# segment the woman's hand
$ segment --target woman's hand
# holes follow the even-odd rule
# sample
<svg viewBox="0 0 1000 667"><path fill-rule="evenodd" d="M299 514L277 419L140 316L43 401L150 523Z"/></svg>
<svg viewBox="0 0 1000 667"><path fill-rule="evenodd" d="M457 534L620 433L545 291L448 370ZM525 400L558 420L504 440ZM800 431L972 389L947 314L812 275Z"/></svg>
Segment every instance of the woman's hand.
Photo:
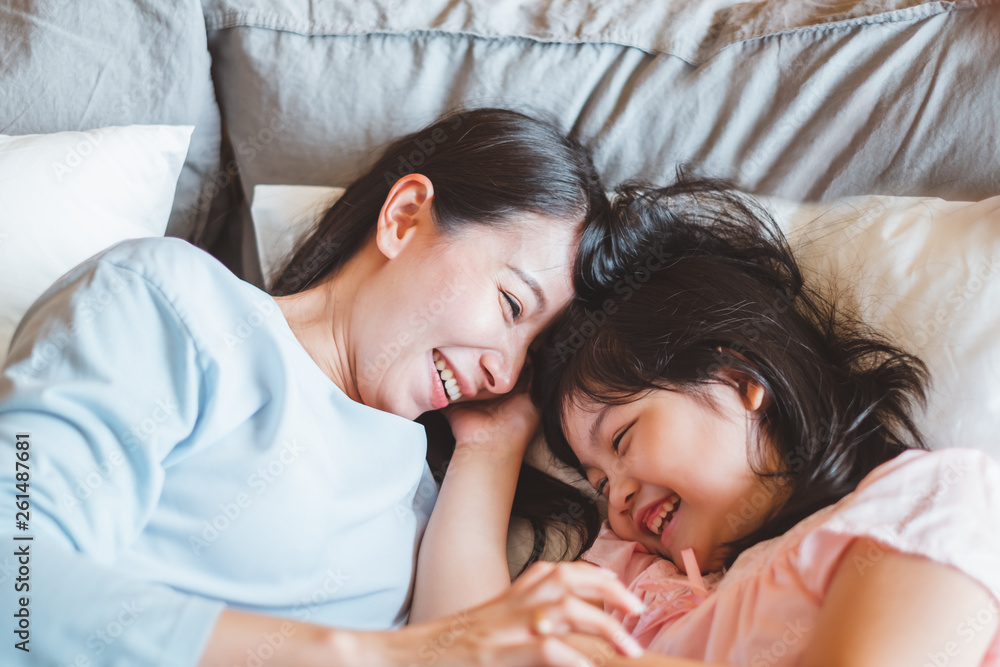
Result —
<svg viewBox="0 0 1000 667"><path fill-rule="evenodd" d="M505 592L482 605L420 625L410 626L396 638L407 645L396 644L399 650L443 666L489 665L575 667L592 664L587 657L562 640L569 635L590 635L605 640L624 655L638 656L642 650L615 619L590 602L605 602L626 614L640 612L641 604L617 579L613 573L585 563L554 563L542 562L534 565Z"/></svg>

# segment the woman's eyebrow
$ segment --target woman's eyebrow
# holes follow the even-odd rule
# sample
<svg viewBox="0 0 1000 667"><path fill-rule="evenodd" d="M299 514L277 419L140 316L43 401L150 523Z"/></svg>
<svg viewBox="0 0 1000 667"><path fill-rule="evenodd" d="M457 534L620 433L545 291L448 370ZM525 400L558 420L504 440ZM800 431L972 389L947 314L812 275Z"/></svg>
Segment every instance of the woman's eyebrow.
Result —
<svg viewBox="0 0 1000 667"><path fill-rule="evenodd" d="M538 302L539 312L542 313L547 309L547 300L543 291L539 283L529 274L518 268L508 264L507 267L514 273L530 288Z"/></svg>

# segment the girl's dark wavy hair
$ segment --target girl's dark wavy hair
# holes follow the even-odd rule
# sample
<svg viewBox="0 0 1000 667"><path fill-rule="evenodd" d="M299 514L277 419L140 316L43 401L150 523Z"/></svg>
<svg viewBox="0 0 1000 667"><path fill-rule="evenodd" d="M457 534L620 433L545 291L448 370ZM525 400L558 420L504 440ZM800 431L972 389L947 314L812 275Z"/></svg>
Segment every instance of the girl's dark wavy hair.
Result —
<svg viewBox="0 0 1000 667"><path fill-rule="evenodd" d="M535 357L534 398L542 411L547 446L561 462L580 470L580 464L563 435L562 419L569 400L619 404L629 402L647 390L662 389L700 395L707 384L719 382L722 368L745 374L762 385L770 396L747 452L755 471L773 483L786 485L787 499L768 513L758 529L728 545L727 568L747 547L784 533L802 519L850 493L870 470L910 448L927 448L910 412L925 403L926 366L804 284L802 274L785 238L769 214L750 197L719 181L683 179L665 189L634 183L619 187L610 215L612 232L596 272L581 278L586 287ZM778 472L763 467L770 446L784 464ZM596 533L586 532L583 544L591 545Z"/></svg>
<svg viewBox="0 0 1000 667"><path fill-rule="evenodd" d="M394 183L408 173L423 173L433 184L432 216L440 229L453 235L483 227L511 228L527 213L578 226L579 248L575 262L577 267L592 265L609 233L606 195L587 148L576 138L561 131L555 123L508 109L483 108L451 112L423 129L392 142L323 215L314 232L299 245L269 290L274 297L299 293L333 275L355 255L374 234L379 213ZM598 527L595 513L581 513L577 506L588 499L571 487L525 464L520 473L512 514L530 521L535 539L528 565L544 552L549 527L588 534ZM440 483L455 445L444 417L430 412L419 419L428 429L428 463Z"/></svg>

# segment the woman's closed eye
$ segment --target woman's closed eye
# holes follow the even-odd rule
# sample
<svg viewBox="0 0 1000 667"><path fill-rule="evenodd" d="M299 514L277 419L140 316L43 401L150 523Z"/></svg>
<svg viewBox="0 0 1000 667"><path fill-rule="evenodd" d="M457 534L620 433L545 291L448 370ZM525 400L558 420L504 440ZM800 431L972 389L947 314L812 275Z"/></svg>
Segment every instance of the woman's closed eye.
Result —
<svg viewBox="0 0 1000 667"><path fill-rule="evenodd" d="M499 290L507 303L510 310L512 321L517 321L523 311L523 309L519 301L512 295L504 290Z"/></svg>

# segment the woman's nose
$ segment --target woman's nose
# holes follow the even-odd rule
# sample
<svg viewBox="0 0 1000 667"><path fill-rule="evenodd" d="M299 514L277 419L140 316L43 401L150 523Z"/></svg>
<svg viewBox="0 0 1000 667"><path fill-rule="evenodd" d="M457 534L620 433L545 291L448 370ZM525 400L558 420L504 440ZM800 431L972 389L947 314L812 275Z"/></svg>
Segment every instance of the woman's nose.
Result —
<svg viewBox="0 0 1000 667"><path fill-rule="evenodd" d="M495 394L505 394L510 392L516 383L524 360L524 356L517 357L517 362L512 361L513 357L509 355L501 355L495 352L486 352L481 359L481 364L485 378L485 390Z"/></svg>

